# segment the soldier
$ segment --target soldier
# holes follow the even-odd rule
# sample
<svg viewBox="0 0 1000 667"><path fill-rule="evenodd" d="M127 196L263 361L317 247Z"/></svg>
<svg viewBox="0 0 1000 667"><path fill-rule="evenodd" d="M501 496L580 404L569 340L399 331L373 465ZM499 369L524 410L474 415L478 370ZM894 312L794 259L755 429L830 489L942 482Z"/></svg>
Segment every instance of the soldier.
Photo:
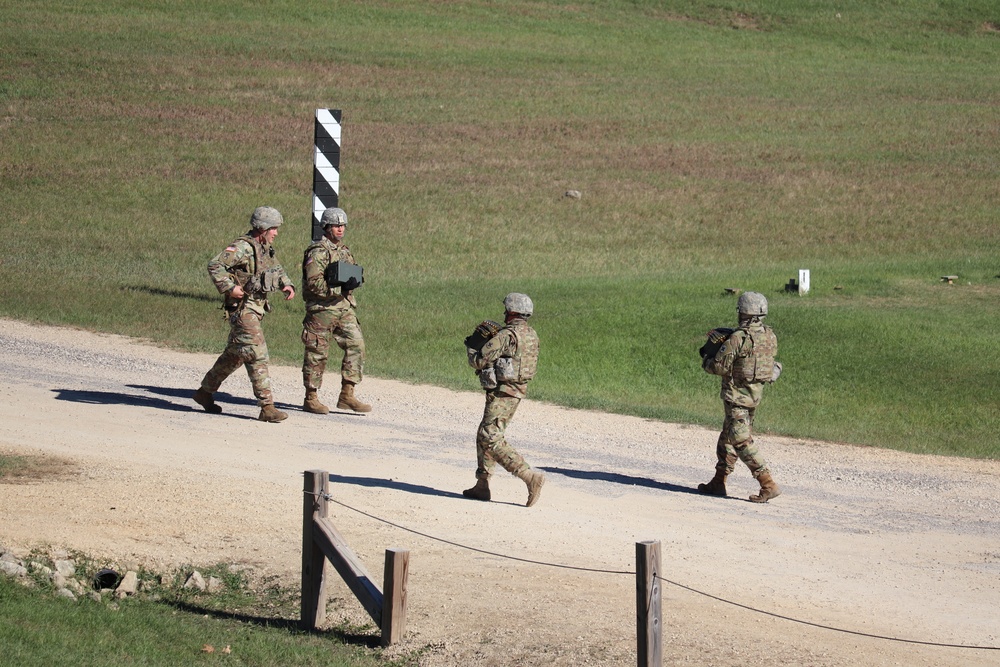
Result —
<svg viewBox="0 0 1000 667"><path fill-rule="evenodd" d="M533 312L533 303L526 294L512 293L504 298L505 326L478 351L467 347L469 364L476 369L486 393L484 414L477 433L477 481L474 487L463 491L464 497L485 501L491 500L489 481L496 462L526 483L528 491L527 507L531 507L538 501L545 478L544 473L531 467L505 440L505 431L527 389L527 384L535 374L538 359L539 341L537 334L527 321Z"/></svg>
<svg viewBox="0 0 1000 667"><path fill-rule="evenodd" d="M739 325L727 338L714 356L704 355L702 366L705 371L722 377L721 396L724 405L725 421L717 445L717 462L715 475L707 484L698 484L698 491L707 495L726 496L725 480L734 469L737 457L745 463L760 484L760 492L749 497L752 502L763 503L780 495L781 490L772 477L765 461L754 445L751 431L756 407L760 404L765 383L776 381L782 366L774 360L777 353L777 339L771 328L761 322L768 312L767 299L757 292L746 292L740 296L737 306Z"/></svg>
<svg viewBox="0 0 1000 667"><path fill-rule="evenodd" d="M267 293L280 290L285 293L285 300L294 299L295 289L291 280L276 258L273 244L283 219L279 211L270 207L262 206L255 209L250 219L251 229L233 242L208 263L208 272L219 292L225 295L224 307L230 323L230 334L226 348L206 375L192 398L208 412L216 415L222 411L212 397L224 380L242 364L246 367L254 392L261 409L258 419L265 422L279 422L287 418L287 414L275 408L268 370L268 351L261 323L265 313L271 310Z"/></svg>
<svg viewBox="0 0 1000 667"><path fill-rule="evenodd" d="M347 224L347 215L342 209L330 207L325 210L321 219L324 236L305 250L303 261L303 286L306 304L306 315L303 322L302 340L305 347L302 371L305 390L304 411L326 415L330 410L318 398L332 340L344 351L341 369L341 390L337 404L337 409L348 409L358 412L370 412L371 406L355 398L354 387L362 381L365 356L365 343L356 313L356 301L352 291L361 285L354 279L340 286L329 284L326 277L328 266L337 261L357 265L350 250L343 242Z"/></svg>

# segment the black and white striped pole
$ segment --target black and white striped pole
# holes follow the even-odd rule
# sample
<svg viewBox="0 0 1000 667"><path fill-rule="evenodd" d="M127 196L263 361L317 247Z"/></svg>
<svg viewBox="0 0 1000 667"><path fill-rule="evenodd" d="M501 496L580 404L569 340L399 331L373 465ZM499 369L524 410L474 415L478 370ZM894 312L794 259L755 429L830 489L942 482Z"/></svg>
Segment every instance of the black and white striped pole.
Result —
<svg viewBox="0 0 1000 667"><path fill-rule="evenodd" d="M326 208L338 206L339 199L341 129L342 112L338 109L317 109L315 116L315 152L312 218L312 241L317 241L324 235L320 222L323 213Z"/></svg>

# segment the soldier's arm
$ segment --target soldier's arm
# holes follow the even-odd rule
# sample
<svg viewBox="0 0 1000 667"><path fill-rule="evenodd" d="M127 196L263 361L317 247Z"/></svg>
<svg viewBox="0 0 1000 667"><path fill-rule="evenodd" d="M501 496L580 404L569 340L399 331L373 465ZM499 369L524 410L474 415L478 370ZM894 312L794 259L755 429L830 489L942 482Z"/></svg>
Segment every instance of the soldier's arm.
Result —
<svg viewBox="0 0 1000 667"><path fill-rule="evenodd" d="M327 299L333 292L330 288L325 279L325 272L329 262L328 254L323 248L317 248L309 253L304 266L304 278L307 294L314 294Z"/></svg>
<svg viewBox="0 0 1000 667"><path fill-rule="evenodd" d="M706 372L725 377L731 376L734 360L744 337L737 332L728 337L716 354L714 358L706 358L703 367Z"/></svg>
<svg viewBox="0 0 1000 667"><path fill-rule="evenodd" d="M492 338L486 343L478 354L471 361L473 367L481 370L493 365L496 361L508 351L515 341L513 333L508 330L501 330L497 335Z"/></svg>
<svg viewBox="0 0 1000 667"><path fill-rule="evenodd" d="M242 267L246 267L253 252L251 247L244 241L236 241L208 262L208 272L218 291L223 294L227 293L240 286L233 274L233 270Z"/></svg>

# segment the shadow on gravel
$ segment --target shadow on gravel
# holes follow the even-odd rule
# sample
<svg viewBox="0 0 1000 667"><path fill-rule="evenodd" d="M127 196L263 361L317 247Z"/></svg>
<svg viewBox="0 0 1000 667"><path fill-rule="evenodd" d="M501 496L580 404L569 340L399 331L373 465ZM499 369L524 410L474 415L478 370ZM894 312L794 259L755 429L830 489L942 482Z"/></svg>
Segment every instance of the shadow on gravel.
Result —
<svg viewBox="0 0 1000 667"><path fill-rule="evenodd" d="M631 486L638 486L657 490L698 495L697 487L687 487L651 479L608 472L592 471L585 471L546 466L540 468L545 471L578 479L607 482Z"/></svg>
<svg viewBox="0 0 1000 667"><path fill-rule="evenodd" d="M52 389L57 394L56 399L80 403L100 405L125 405L181 412L202 412L201 407L194 403L191 397L193 390L189 388L169 388L140 385L125 385L130 388L143 390L175 399L179 402L154 397L118 392L66 389ZM256 409L257 403L255 399L236 397L224 392L216 392L215 397L217 403L224 404L246 406ZM242 419L256 419L255 415L238 415L224 410L221 416ZM279 408L294 407L276 403Z"/></svg>
<svg viewBox="0 0 1000 667"><path fill-rule="evenodd" d="M192 406L194 410L201 411L200 407L193 403L192 395L197 387L191 388L187 387L183 388L161 387L146 385L125 385L131 388L144 390L150 393L178 399ZM225 392L219 391L214 394L215 403L246 406L256 408L258 404L255 398L237 397ZM275 401L276 407L285 410L289 409L301 411L301 406L283 403ZM229 416L237 416L230 413ZM224 410L223 415L227 414Z"/></svg>
<svg viewBox="0 0 1000 667"><path fill-rule="evenodd" d="M329 477L330 483L349 484L372 488L383 488L432 496L456 498L463 498L461 493L438 490L430 487L387 479L364 477L357 477L337 475L330 473Z"/></svg>
<svg viewBox="0 0 1000 667"><path fill-rule="evenodd" d="M346 631L335 628L327 630L307 631L301 629L297 620L259 616L230 612L207 608L179 601L164 601L167 605L173 607L179 611L213 618L231 620L267 628L280 628L296 634L307 634L335 638L345 644L357 646L364 646L371 649L379 647L381 639L379 635L364 634Z"/></svg>

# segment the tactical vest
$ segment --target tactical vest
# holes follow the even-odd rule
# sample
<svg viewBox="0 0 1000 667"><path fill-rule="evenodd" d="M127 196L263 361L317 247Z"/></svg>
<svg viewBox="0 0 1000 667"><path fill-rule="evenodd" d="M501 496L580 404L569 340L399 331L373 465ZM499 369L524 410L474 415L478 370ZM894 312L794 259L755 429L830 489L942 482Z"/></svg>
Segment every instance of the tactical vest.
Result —
<svg viewBox="0 0 1000 667"><path fill-rule="evenodd" d="M743 329L744 341L733 362L732 376L734 380L745 383L762 382L771 382L777 351L777 339L771 328L763 325Z"/></svg>
<svg viewBox="0 0 1000 667"><path fill-rule="evenodd" d="M539 340L536 332L522 320L508 327L514 335L516 342L516 356L503 357L496 363L497 379L506 382L523 383L532 379L536 373L539 353Z"/></svg>

